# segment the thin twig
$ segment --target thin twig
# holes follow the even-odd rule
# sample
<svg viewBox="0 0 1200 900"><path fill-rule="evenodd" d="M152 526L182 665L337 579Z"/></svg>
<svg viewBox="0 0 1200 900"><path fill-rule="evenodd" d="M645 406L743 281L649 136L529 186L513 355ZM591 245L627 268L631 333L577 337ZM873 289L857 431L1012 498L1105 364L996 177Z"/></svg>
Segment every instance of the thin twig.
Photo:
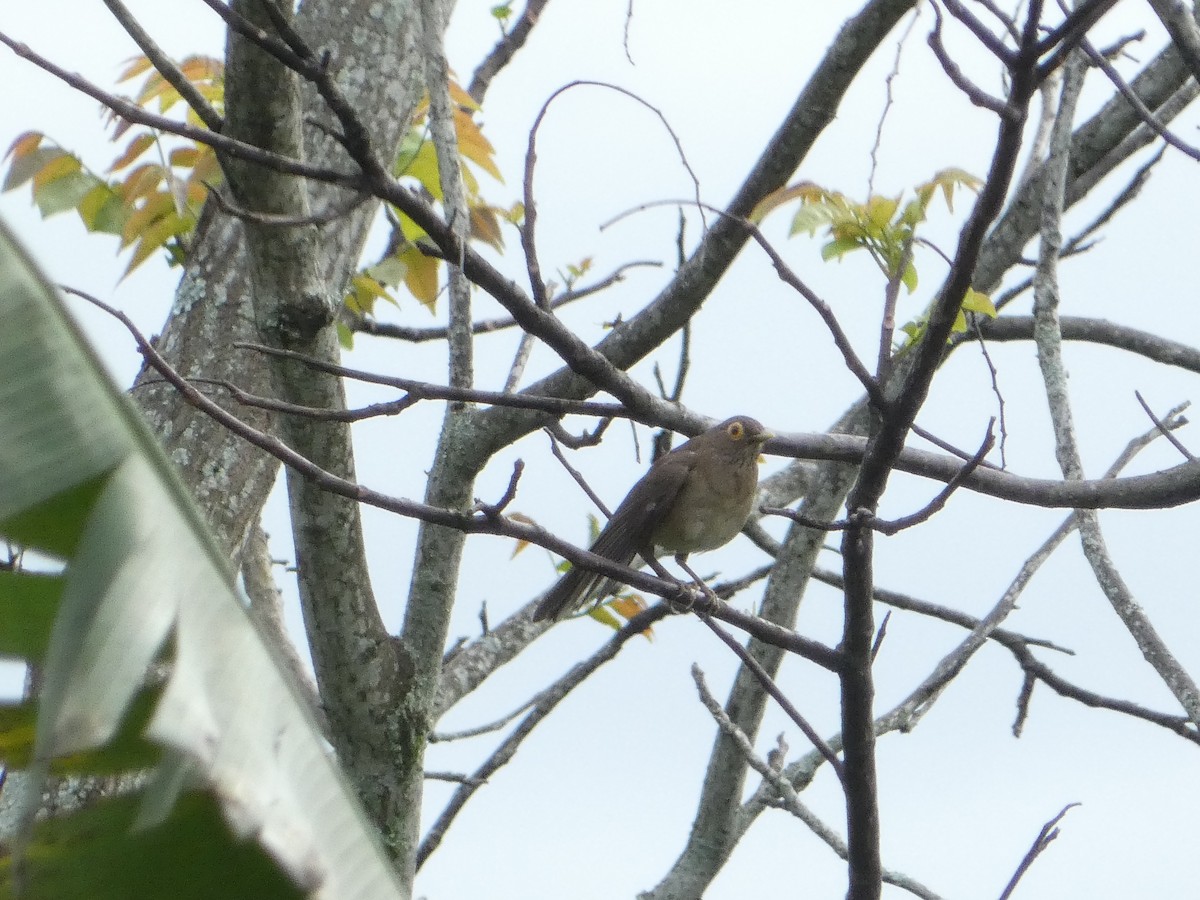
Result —
<svg viewBox="0 0 1200 900"><path fill-rule="evenodd" d="M922 509L907 516L889 521L873 520L870 525L873 529L887 535L893 535L904 529L923 523L943 509L950 497L979 466L995 444L993 430L996 419L991 419L989 423L985 438L977 452L930 502Z"/></svg>
<svg viewBox="0 0 1200 900"><path fill-rule="evenodd" d="M481 786L486 783L475 778L461 773L430 771L423 772L423 777L428 780L434 780L469 785L473 787Z"/></svg>
<svg viewBox="0 0 1200 900"><path fill-rule="evenodd" d="M1189 461L1193 461L1195 457L1172 432L1163 421L1156 416L1139 391L1135 391L1135 397L1155 426L1164 437Z"/></svg>
<svg viewBox="0 0 1200 900"><path fill-rule="evenodd" d="M558 437L549 429L544 429L551 440L551 451L554 456L572 478L606 518L611 518L611 512L607 506L591 487L581 473L568 462L559 445Z"/></svg>
<svg viewBox="0 0 1200 900"><path fill-rule="evenodd" d="M1072 802L1066 806L1053 818L1043 826L1033 844L1022 860L1016 871L1000 896L999 900L1009 900L1019 881L1028 870L1036 859L1046 850L1051 842L1056 839L1059 833L1058 824L1070 809L1081 804Z"/></svg>
<svg viewBox="0 0 1200 900"><path fill-rule="evenodd" d="M355 192L344 202L330 205L326 210L306 216L294 216L254 211L239 206L225 196L218 186L206 185L208 189L207 196L213 200L214 204L224 212L242 220L269 227L288 227L310 225L326 225L345 217L372 198L367 193Z"/></svg>
<svg viewBox="0 0 1200 900"><path fill-rule="evenodd" d="M987 109L1002 117L1010 115L1008 105L1003 101L992 96L971 82L965 75L946 49L942 40L942 15L936 3L932 5L935 16L935 23L927 38L927 42L942 68L953 84L959 88L974 105Z"/></svg>
<svg viewBox="0 0 1200 900"><path fill-rule="evenodd" d="M499 500L494 503L486 503L477 499L473 507L474 511L481 512L488 517L497 519L502 515L503 511L515 498L519 481L524 469L524 460L518 459L514 461L510 480L504 493Z"/></svg>
<svg viewBox="0 0 1200 900"><path fill-rule="evenodd" d="M362 317L354 317L349 324L352 330L372 335L399 339L414 343L446 339L448 329L444 326L417 328L382 322ZM595 294L623 281L626 271L636 267L661 267L661 262L649 260L627 262L603 279L586 287L564 292L551 298L548 305L551 310L556 310L565 305ZM512 315L491 319L480 320L472 324L472 333L478 335L510 328L519 325ZM418 249L425 251L425 246L418 244Z"/></svg>
<svg viewBox="0 0 1200 900"><path fill-rule="evenodd" d="M536 701L536 697L531 699L510 713L490 723L454 732L441 732L431 731L427 738L428 743L437 743L452 742L479 736L500 730L533 706Z"/></svg>

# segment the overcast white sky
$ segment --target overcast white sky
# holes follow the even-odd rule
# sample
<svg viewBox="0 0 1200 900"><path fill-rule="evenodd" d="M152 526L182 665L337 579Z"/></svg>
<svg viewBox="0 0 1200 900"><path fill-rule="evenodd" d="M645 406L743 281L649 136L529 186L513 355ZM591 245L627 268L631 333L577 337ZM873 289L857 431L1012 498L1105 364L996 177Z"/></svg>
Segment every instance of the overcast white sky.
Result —
<svg viewBox="0 0 1200 900"><path fill-rule="evenodd" d="M1021 675L1004 650L985 649L911 736L888 735L879 745L885 863L949 897L996 897L1043 822L1075 800L1060 837L1024 881L1019 897L1185 896L1194 886L1197 748L1156 728L1059 700L1039 686L1024 737L1009 733ZM656 883L684 843L715 727L695 697L688 667L699 661L718 697L726 693L735 662L699 624L683 616L659 626L655 642L637 641L569 699L475 798L418 877L418 893L435 898L607 898L631 895ZM622 43L627 3L551 3L530 44L492 86L482 117L508 183L484 187L500 206L518 199L527 130L546 96L571 79L602 79L636 91L671 121L708 202L725 203L854 4L659 2L634 3L627 61ZM662 126L640 106L598 89L584 87L558 100L539 139L540 256L548 272L591 256L600 274L630 259L661 259L665 269L642 271L608 294L563 315L587 340L599 339L603 320L635 310L670 275L677 214L672 208L637 214L601 232L600 224L642 202L691 195L691 185ZM727 276L696 323L686 403L714 417L746 411L781 431L823 431L859 393L818 320L751 248ZM1111 318L1195 344L1198 331L1192 267L1200 178L1195 164L1171 153L1137 204L1108 227L1096 252L1063 266L1064 312ZM878 584L977 613L986 610L1062 516L961 493L930 526L879 542ZM1091 688L1174 712L1171 701L1113 618L1072 541L1035 580L1008 626L1072 647L1077 657L1044 656L1065 676ZM908 43L880 156L877 190L893 194L952 164L983 175L996 126L948 85L925 45L926 15ZM1123 573L1181 661L1200 672L1195 555L1196 509L1104 515L1106 532ZM110 237L88 237L72 213L42 222L23 190L0 196L0 211L54 278L114 301L153 334L168 312L177 275L157 260L125 280ZM1160 411L1192 395L1196 379L1101 349L1068 347L1086 467L1098 474L1146 422L1132 395L1139 388ZM844 866L799 824L778 812L762 816L707 896L713 900L785 894L835 898L844 892ZM95 104L5 52L0 52L0 146L29 128L44 130L99 171L112 159ZM135 49L98 2L44 0L0 12L0 29L106 86ZM893 49L873 61L797 177L862 197ZM510 560L511 545L493 538L472 538L453 635L476 636L479 600L497 622L549 584L551 563L536 549ZM492 721L608 638L594 622L563 624L449 715L446 730ZM355 432L363 483L399 495L420 496L440 410L431 405ZM529 464L515 508L582 542L589 504L545 454L545 437L534 435L494 461L478 484L480 497L499 496L517 455ZM834 307L864 356L872 358L882 286L862 259L822 265L814 240L785 241L782 215L771 232L792 263ZM1007 402L1010 468L1023 475L1058 477L1032 346L993 348ZM940 375L921 423L962 446L976 445L996 407L984 364L967 350ZM880 710L902 697L962 635L902 614L895 616L878 663ZM377 592L388 622L399 622L416 524L366 511ZM129 2L168 53L221 53L219 21L200 2ZM411 377L443 379L443 351L361 339L349 364ZM836 683L811 665L792 661L780 680L785 691L825 735L837 731ZM451 25L450 60L464 82L496 37L487 2L460 2ZM576 462L611 503L638 477L627 429L617 426L607 448L578 455ZM129 382L139 362L121 328L84 309L80 316L122 385ZM1144 6L1121 4L1096 43L1145 27L1150 34L1133 52L1148 61L1163 39ZM834 593L811 589L799 625L806 634L835 642L841 618ZM480 341L477 384L500 386L515 346L515 334ZM764 561L741 538L700 561L700 570L734 576ZM493 742L433 746L429 769L470 771ZM938 489L914 478L896 478L882 514L909 513ZM803 798L841 832L842 798L825 772ZM900 311L915 316L945 270L932 254L918 258L922 289ZM928 235L949 247L969 205L964 199L951 214L938 207ZM803 737L772 708L761 733L763 753L783 729L795 753L807 750ZM1143 472L1175 464L1173 453L1156 448L1134 467ZM989 61L976 49L963 66L989 84ZM529 378L558 367L550 351L537 350ZM410 301L393 315L415 325L431 318ZM435 782L427 793L430 820L450 793ZM278 508L272 526L280 556L291 555ZM1085 95L1085 114L1109 94L1098 82ZM523 277L514 235L503 264ZM1196 137L1194 110L1175 125L1187 139ZM653 357L674 374L673 344ZM352 404L382 396L355 385ZM495 304L480 296L479 315L495 315ZM1100 194L1106 198L1124 182L1118 174Z"/></svg>

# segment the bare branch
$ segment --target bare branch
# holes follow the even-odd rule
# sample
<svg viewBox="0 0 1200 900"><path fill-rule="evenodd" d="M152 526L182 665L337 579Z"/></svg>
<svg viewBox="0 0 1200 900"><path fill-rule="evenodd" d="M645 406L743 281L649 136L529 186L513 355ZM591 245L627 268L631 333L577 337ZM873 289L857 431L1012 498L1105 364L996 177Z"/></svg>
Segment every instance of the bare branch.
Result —
<svg viewBox="0 0 1200 900"><path fill-rule="evenodd" d="M1094 65L1101 69L1122 95L1126 98L1143 122L1164 140L1168 144L1194 159L1200 160L1200 150L1186 143L1167 128L1142 101L1109 61L1089 42L1085 39L1080 42L1080 47Z"/></svg>
<svg viewBox="0 0 1200 900"><path fill-rule="evenodd" d="M1000 896L1000 900L1009 900L1019 881L1028 870L1032 864L1048 847L1051 842L1056 839L1059 833L1057 825L1071 808L1081 804L1071 803L1066 806L1052 819L1043 826L1032 846L1023 859L1009 882Z"/></svg>
<svg viewBox="0 0 1200 900"><path fill-rule="evenodd" d="M524 9L514 25L506 31L484 60L477 66L472 76L467 92L477 104L481 104L492 80L512 59L519 50L523 47L549 0L528 0Z"/></svg>
<svg viewBox="0 0 1200 900"><path fill-rule="evenodd" d="M1082 480L1083 470L1075 433L1062 355L1058 314L1059 292L1057 277L1057 262L1062 241L1060 227L1063 208L1074 105L1082 86L1083 64L1071 62L1066 67L1059 116L1052 135L1042 210L1041 249L1034 287L1034 333L1054 431L1056 454L1066 480ZM1148 661L1192 720L1200 722L1200 689L1166 645L1134 597L1108 553L1096 514L1082 509L1076 514L1083 550L1101 589Z"/></svg>
<svg viewBox="0 0 1200 900"><path fill-rule="evenodd" d="M848 852L844 839L812 813L801 801L790 780L782 774L782 758L777 766L765 762L755 753L748 737L731 719L708 689L703 671L694 663L691 670L702 702L723 732L735 742L749 765L779 794L783 808L801 821L843 860L847 858ZM901 888L925 900L939 900L939 896L908 876L885 869L882 875L883 881ZM772 762L776 752L772 751Z"/></svg>
<svg viewBox="0 0 1200 900"><path fill-rule="evenodd" d="M1135 396L1139 403L1160 433L1189 461L1196 459L1172 432L1169 426L1155 415L1149 405L1144 399L1139 391L1135 391Z"/></svg>
<svg viewBox="0 0 1200 900"><path fill-rule="evenodd" d="M742 662L759 680L763 687L773 698L813 745L825 758L844 786L845 782L845 773L842 763L833 750L820 736L799 712L757 660L740 644L706 615L700 613L700 619L740 658ZM697 670L693 667L694 676Z"/></svg>
<svg viewBox="0 0 1200 900"><path fill-rule="evenodd" d="M447 327L413 328L356 316L350 323L352 330L372 335L395 338L415 343L433 340L445 340L447 333ZM646 260L624 263L609 275L595 283L579 289L564 292L549 299L549 309L556 310L565 305L595 294L623 281L627 270L637 267L661 267L661 262ZM511 316L477 321L472 326L472 334L485 334L516 326L518 322Z"/></svg>
<svg viewBox="0 0 1200 900"><path fill-rule="evenodd" d="M440 844L451 824L479 787L513 758L523 742L568 694L604 664L615 658L625 644L668 613L666 608L660 606L642 613L631 620L603 646L584 661L577 664L567 673L533 699L529 713L491 755L455 793L446 807L431 826L422 840L416 856L418 870Z"/></svg>
<svg viewBox="0 0 1200 900"><path fill-rule="evenodd" d="M208 196L220 210L242 220L265 226L280 227L294 227L308 225L327 225L348 215L372 198L365 193L357 192L344 202L332 205L323 211L306 216L294 216L256 211L242 208L225 196L218 186L208 185Z"/></svg>
<svg viewBox="0 0 1200 900"><path fill-rule="evenodd" d="M1197 82L1200 82L1200 30L1194 18L1194 12L1185 5L1163 0L1149 0L1149 4L1162 22L1175 46Z"/></svg>

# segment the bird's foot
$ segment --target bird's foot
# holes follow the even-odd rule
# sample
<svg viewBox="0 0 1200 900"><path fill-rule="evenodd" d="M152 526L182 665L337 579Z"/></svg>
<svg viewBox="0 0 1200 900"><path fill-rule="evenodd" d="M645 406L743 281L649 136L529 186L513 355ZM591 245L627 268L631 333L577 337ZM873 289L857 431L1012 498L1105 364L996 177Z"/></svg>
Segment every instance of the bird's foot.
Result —
<svg viewBox="0 0 1200 900"><path fill-rule="evenodd" d="M666 601L668 606L673 614L683 614L691 612L699 598L704 596L705 588L704 584L692 584L690 585L681 585L681 590L679 595Z"/></svg>

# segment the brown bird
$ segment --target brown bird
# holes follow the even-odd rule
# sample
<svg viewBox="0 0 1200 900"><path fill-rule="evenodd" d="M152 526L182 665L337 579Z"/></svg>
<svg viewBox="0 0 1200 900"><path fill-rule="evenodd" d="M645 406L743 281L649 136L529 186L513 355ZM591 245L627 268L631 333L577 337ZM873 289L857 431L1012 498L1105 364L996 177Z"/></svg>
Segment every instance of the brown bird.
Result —
<svg viewBox="0 0 1200 900"><path fill-rule="evenodd" d="M686 561L688 554L714 549L731 541L746 523L757 491L757 462L761 446L774 435L752 417L735 416L691 439L659 459L631 489L590 548L592 552L626 566L638 555L656 547L675 553L675 560L687 570ZM593 595L605 576L574 565L541 600L532 615L533 620L559 619Z"/></svg>

